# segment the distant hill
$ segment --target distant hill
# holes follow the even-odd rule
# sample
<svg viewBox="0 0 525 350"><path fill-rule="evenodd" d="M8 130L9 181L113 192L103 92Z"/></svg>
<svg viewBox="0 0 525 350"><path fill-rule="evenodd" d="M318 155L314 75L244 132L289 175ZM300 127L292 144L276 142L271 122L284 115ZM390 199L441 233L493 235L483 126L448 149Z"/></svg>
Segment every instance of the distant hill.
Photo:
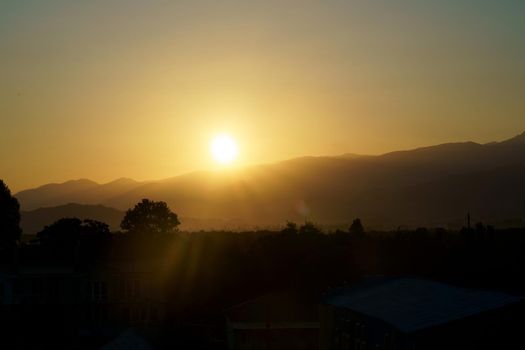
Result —
<svg viewBox="0 0 525 350"><path fill-rule="evenodd" d="M58 184L49 184L33 189L22 191L16 194L21 204L23 210L32 210L43 207L49 207L63 205L68 203L91 204L100 204L111 198L141 186L148 182L139 182L126 178L121 178L105 184L99 184L90 180L85 179L73 180Z"/></svg>
<svg viewBox="0 0 525 350"><path fill-rule="evenodd" d="M107 223L112 230L118 230L121 221L125 214L123 211L99 205L85 205L70 203L69 204L53 207L40 208L32 211L21 211L21 226L24 234L35 234L43 229L44 227L53 223L59 219L67 217L76 217L82 219L91 219L101 221Z"/></svg>
<svg viewBox="0 0 525 350"><path fill-rule="evenodd" d="M70 218L74 217L82 219L89 219L101 221L109 225L112 231L118 231L120 228L120 224L125 214L125 211L100 205L87 205L83 204L69 203L69 204L53 207L47 207L34 210L21 212L21 226L24 234L33 235L42 230L45 226L49 225L62 218ZM248 226L247 222L237 220L215 219L204 219L180 217L181 224L179 228L186 231L221 229L234 230L239 230Z"/></svg>
<svg viewBox="0 0 525 350"><path fill-rule="evenodd" d="M525 225L525 133L508 140L483 145L471 142L453 143L390 153L378 156L359 156L348 154L337 157L305 157L277 163L248 167L234 171L212 172L195 172L159 181L141 182L119 180L109 184L99 185L87 180L82 180L45 186L35 189L21 192L16 195L25 209L75 202L86 204L100 204L124 211L142 198L166 201L180 216L194 218L195 222L228 222L236 225L263 226L283 224L287 220L301 221L305 218L326 225L345 225L355 217L361 217L368 226L387 228L402 226L443 226L458 227L464 224L467 211L471 211L473 219L502 226Z"/></svg>

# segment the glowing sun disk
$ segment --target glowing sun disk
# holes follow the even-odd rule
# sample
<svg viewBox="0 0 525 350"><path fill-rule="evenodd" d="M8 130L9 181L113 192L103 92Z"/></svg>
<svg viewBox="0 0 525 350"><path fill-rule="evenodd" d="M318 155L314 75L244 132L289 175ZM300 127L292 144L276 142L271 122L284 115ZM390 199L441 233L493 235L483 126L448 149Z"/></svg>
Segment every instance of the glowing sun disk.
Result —
<svg viewBox="0 0 525 350"><path fill-rule="evenodd" d="M215 162L222 164L231 164L237 157L238 153L238 149L234 139L227 135L218 135L212 139L210 146L211 155Z"/></svg>

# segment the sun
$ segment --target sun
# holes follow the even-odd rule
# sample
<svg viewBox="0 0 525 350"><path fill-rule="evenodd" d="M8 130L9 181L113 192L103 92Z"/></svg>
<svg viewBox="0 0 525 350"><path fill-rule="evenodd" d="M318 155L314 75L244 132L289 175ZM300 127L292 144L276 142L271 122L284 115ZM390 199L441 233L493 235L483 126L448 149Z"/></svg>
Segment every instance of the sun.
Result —
<svg viewBox="0 0 525 350"><path fill-rule="evenodd" d="M214 137L210 143L210 147L211 155L214 161L222 165L228 165L232 163L236 160L238 154L238 150L237 145L234 139L228 135L222 134Z"/></svg>

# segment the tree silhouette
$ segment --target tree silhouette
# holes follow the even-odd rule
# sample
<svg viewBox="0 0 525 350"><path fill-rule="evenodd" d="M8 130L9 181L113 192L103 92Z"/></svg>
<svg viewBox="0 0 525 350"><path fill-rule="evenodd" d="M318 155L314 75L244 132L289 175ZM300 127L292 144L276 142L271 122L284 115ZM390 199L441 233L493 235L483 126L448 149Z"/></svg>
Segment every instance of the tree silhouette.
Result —
<svg viewBox="0 0 525 350"><path fill-rule="evenodd" d="M364 234L364 228L360 219L361 218L358 218L354 219L350 227L350 233L353 235L360 235Z"/></svg>
<svg viewBox="0 0 525 350"><path fill-rule="evenodd" d="M313 223L308 221L301 225L299 229L299 234L306 235L313 235L320 234L323 232Z"/></svg>
<svg viewBox="0 0 525 350"><path fill-rule="evenodd" d="M12 196L10 191L6 184L0 179L0 245L5 247L14 246L20 239L21 233L21 229L19 225L20 221L20 206L18 200Z"/></svg>
<svg viewBox="0 0 525 350"><path fill-rule="evenodd" d="M102 222L87 219L83 221L77 218L62 218L52 224L47 226L41 231L36 234L43 245L66 246L72 246L80 241L89 242L94 242L109 237L110 233L108 225Z"/></svg>
<svg viewBox="0 0 525 350"><path fill-rule="evenodd" d="M297 224L294 222L288 221L286 224L285 228L281 231L281 233L286 234L297 234L298 232Z"/></svg>
<svg viewBox="0 0 525 350"><path fill-rule="evenodd" d="M174 233L178 231L177 228L180 223L177 214L171 211L165 202L161 201L156 202L148 199L144 199L136 205L133 209L128 209L125 216L120 225L123 230L129 233L138 234L153 234L153 235Z"/></svg>

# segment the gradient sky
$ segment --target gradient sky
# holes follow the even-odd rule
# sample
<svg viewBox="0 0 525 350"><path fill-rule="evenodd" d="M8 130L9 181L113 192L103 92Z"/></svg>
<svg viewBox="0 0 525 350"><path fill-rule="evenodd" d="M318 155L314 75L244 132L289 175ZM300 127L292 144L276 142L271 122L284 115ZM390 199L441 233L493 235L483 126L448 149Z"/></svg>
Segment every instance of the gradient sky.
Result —
<svg viewBox="0 0 525 350"><path fill-rule="evenodd" d="M239 164L269 162L304 155L333 155L347 152L370 154L452 141L469 140L484 142L509 138L525 130L525 0L439 0L302 1L198 0L184 1L92 0L88 1L0 0L0 175L14 191L46 183L86 177L102 183L123 176L141 180L170 177L188 171L213 167L207 147L212 136L223 131L235 136L240 146Z"/></svg>

